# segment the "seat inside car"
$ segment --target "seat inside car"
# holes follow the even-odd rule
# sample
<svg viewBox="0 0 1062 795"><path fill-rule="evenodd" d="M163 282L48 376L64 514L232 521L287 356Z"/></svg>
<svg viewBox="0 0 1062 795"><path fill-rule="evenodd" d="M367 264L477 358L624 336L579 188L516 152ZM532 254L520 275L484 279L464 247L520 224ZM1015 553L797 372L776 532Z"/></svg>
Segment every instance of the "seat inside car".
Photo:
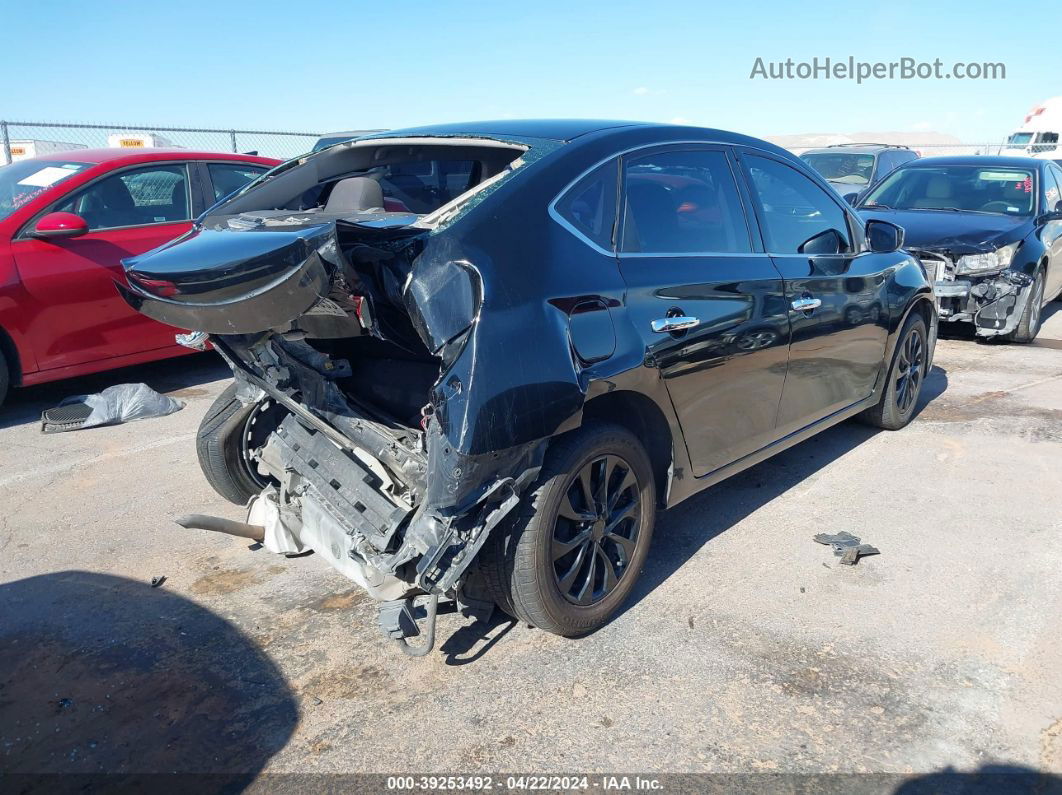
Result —
<svg viewBox="0 0 1062 795"><path fill-rule="evenodd" d="M186 182L185 178L180 178L174 185L171 191L170 200L170 208L167 214L166 220L183 220L189 218Z"/></svg>
<svg viewBox="0 0 1062 795"><path fill-rule="evenodd" d="M117 176L102 181L95 189L91 189L85 194L81 214L91 228L104 228L130 225L139 223L134 200L123 180Z"/></svg>
<svg viewBox="0 0 1062 795"><path fill-rule="evenodd" d="M640 251L665 252L674 247L678 229L677 203L668 189L661 185L648 182L636 182L632 180L627 190L628 214L625 235L627 249Z"/></svg>
<svg viewBox="0 0 1062 795"><path fill-rule="evenodd" d="M338 215L375 209L382 209L384 205L383 192L379 182L369 177L352 177L338 181L334 186L328 198L324 208L324 212Z"/></svg>
<svg viewBox="0 0 1062 795"><path fill-rule="evenodd" d="M915 200L911 206L915 208L934 208L948 205L941 203L953 198L951 180L946 176L937 174L930 177L926 186L925 197Z"/></svg>

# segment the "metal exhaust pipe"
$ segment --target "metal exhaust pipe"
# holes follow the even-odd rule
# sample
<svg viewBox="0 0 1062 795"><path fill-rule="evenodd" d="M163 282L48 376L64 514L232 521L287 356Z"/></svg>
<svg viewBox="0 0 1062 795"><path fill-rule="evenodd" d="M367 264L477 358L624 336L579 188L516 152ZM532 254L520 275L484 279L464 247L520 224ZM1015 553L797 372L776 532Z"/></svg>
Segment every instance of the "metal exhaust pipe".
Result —
<svg viewBox="0 0 1062 795"><path fill-rule="evenodd" d="M260 542L264 539L265 527L260 525L254 525L213 516L196 514L191 514L175 518L176 523L185 528L192 529L199 529L223 533Z"/></svg>

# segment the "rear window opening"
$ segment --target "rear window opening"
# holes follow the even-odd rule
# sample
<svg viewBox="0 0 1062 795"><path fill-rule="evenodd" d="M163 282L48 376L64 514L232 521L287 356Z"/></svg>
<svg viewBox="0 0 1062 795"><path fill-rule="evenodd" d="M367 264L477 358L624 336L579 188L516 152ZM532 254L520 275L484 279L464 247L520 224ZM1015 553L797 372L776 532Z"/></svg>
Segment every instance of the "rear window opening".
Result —
<svg viewBox="0 0 1062 795"><path fill-rule="evenodd" d="M332 148L281 166L218 208L207 222L244 214L251 214L275 221L294 212L333 219L380 213L399 213L423 217L434 213L516 166L526 147L479 139L383 139L357 142ZM313 167L294 168L303 164Z"/></svg>

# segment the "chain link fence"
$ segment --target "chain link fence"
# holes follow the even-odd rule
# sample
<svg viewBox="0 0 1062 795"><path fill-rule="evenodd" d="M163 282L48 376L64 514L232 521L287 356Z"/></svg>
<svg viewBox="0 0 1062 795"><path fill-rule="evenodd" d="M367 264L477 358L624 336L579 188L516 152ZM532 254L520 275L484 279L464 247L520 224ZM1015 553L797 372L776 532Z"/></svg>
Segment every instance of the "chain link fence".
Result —
<svg viewBox="0 0 1062 795"><path fill-rule="evenodd" d="M0 120L0 165L49 153L87 148L119 148L178 147L192 150L241 153L256 153L262 156L287 159L309 151L319 137L319 133L177 127L119 124L87 124L11 121Z"/></svg>
<svg viewBox="0 0 1062 795"><path fill-rule="evenodd" d="M312 132L271 131L119 124L88 124L0 120L0 164L60 151L105 147L138 148L173 146L202 151L253 153L285 160L310 150L321 134ZM942 155L1002 155L1056 157L1062 161L1062 149L1051 145L1009 146L1004 143L924 143L890 140L883 143L903 144L923 157ZM792 140L795 136L780 136L772 140L797 154L811 148L820 148L823 144L806 139L799 144ZM348 133L352 136L381 131L366 129Z"/></svg>

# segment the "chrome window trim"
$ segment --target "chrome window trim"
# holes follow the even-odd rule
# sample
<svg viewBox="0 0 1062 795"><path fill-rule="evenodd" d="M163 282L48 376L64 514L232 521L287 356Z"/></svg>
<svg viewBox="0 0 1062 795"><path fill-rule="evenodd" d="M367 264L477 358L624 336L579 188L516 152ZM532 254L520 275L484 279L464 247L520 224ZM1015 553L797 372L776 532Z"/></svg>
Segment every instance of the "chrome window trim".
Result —
<svg viewBox="0 0 1062 795"><path fill-rule="evenodd" d="M640 257L690 258L705 257L732 257L771 256L763 252L686 252L679 254L666 254L631 252L618 252L614 246L612 250L606 249L587 237L563 217L557 209L557 204L574 186L592 172L610 161L642 150L662 147L690 145L735 147L739 146L768 154L774 154L768 150L742 143L711 140L680 140L676 141L659 141L640 145L613 153L590 166L562 188L548 206L548 213L556 222L598 253L619 258ZM617 214L621 211L617 206Z"/></svg>
<svg viewBox="0 0 1062 795"><path fill-rule="evenodd" d="M705 252L662 253L648 252L616 252L615 256L621 259L634 258L670 258L675 259L691 257L703 258L707 257L716 258L747 258L752 257L763 258L775 256L765 252L720 252L710 251Z"/></svg>

